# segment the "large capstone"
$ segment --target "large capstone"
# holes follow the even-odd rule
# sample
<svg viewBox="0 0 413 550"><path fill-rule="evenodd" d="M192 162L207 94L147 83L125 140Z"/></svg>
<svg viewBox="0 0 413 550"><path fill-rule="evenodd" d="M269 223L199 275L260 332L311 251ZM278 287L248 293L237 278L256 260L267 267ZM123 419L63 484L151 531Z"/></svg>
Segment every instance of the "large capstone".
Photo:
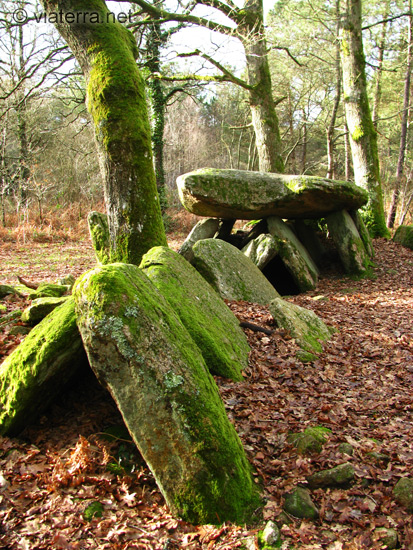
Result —
<svg viewBox="0 0 413 550"><path fill-rule="evenodd" d="M193 265L218 293L221 297L230 300L243 300L263 305L267 305L275 298L279 297L279 294L254 263L239 250L227 242L217 239L206 239L196 243L193 248Z"/></svg>
<svg viewBox="0 0 413 550"><path fill-rule="evenodd" d="M256 491L249 465L237 434L228 419L216 385L198 348L170 305L145 274L137 266L125 264L113 264L95 268L84 275L74 287L78 324L91 366L97 377L110 391L137 446L154 475L172 513L192 523L217 523L225 521L244 522L257 505Z"/></svg>
<svg viewBox="0 0 413 550"><path fill-rule="evenodd" d="M177 314L199 348L210 371L215 374L235 380L242 380L241 372L248 364L249 347L245 336L236 318L220 297L190 263L177 253L165 247L155 247L144 255L140 267L167 300Z"/></svg>
<svg viewBox="0 0 413 550"><path fill-rule="evenodd" d="M224 218L255 219L271 216L294 219L299 218L319 218L337 210L348 209L357 209L367 203L368 196L366 191L350 182L331 180L314 176L278 174L237 170L204 168L180 176L176 181L181 202L188 211L201 216Z"/></svg>
<svg viewBox="0 0 413 550"><path fill-rule="evenodd" d="M69 297L66 302L55 309L36 326L16 349L3 362L0 366L0 433L4 435L16 435L43 412L59 394L66 384L76 373L79 367L85 364L86 359L80 335L76 323L73 298Z"/></svg>

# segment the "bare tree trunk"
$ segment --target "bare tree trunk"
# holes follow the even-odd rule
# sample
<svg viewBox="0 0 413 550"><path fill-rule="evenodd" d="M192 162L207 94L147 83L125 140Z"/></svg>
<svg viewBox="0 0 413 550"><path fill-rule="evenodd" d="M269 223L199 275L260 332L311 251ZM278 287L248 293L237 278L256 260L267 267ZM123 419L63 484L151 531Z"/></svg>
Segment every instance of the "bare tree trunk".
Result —
<svg viewBox="0 0 413 550"><path fill-rule="evenodd" d="M389 228L393 228L395 220L397 208L404 168L405 155L407 144L407 133L409 116L410 94L410 88L412 64L413 44L413 17L411 11L411 0L410 1L409 29L408 34L408 44L407 63L404 88L403 111L401 126L401 132L399 154L396 175L396 179L391 202L390 208L388 213L387 224Z"/></svg>
<svg viewBox="0 0 413 550"><path fill-rule="evenodd" d="M376 78L375 85L373 100L372 119L376 129L377 129L377 123L378 111L381 98L381 79L383 71L383 64L384 54L386 42L387 28L387 24L386 20L388 16L390 9L390 0L387 0L384 11L383 16L384 21L382 25L382 30L380 40L378 47L379 51L378 58L378 67L375 74Z"/></svg>
<svg viewBox="0 0 413 550"><path fill-rule="evenodd" d="M374 237L388 237L389 233L385 222L377 145L377 134L372 121L368 100L361 26L361 0L346 0L346 9L342 19L340 36L341 40L341 57L343 73L343 84L344 100L347 123L350 133L350 141L353 163L355 183L368 191L369 199L364 211L365 217L370 234Z"/></svg>
<svg viewBox="0 0 413 550"><path fill-rule="evenodd" d="M97 13L101 22L87 21L83 24L67 23L71 18L61 17L55 26L68 44L81 66L87 84L87 105L93 120L100 164L103 177L111 243L111 260L139 264L142 256L147 250L157 245L166 245L166 241L152 160L151 137L143 81L136 65L137 49L133 35L117 22L113 22L107 15L109 11L103 0L96 0L92 2L67 0L42 0L46 12L69 14L83 12L83 15Z"/></svg>
<svg viewBox="0 0 413 550"><path fill-rule="evenodd" d="M247 64L248 84L253 87L249 91L249 100L259 159L259 171L284 173L284 165L281 154L281 141L278 120L276 113L272 90L271 76L269 68L263 18L263 7L262 0L246 0L244 7L245 15L242 22L238 25L238 30L245 49Z"/></svg>
<svg viewBox="0 0 413 550"><path fill-rule="evenodd" d="M337 20L336 35L336 56L335 60L336 78L336 88L334 104L329 126L327 130L327 146L328 168L326 177L332 179L336 178L334 143L334 132L338 109L339 107L341 95L341 76L340 53L340 44L338 39L340 27L340 0L336 0L336 16Z"/></svg>
<svg viewBox="0 0 413 550"><path fill-rule="evenodd" d="M303 114L303 133L302 148L301 167L300 174L304 174L306 169L307 149L308 136L307 119L307 115L305 111L305 109L304 108L302 112Z"/></svg>
<svg viewBox="0 0 413 550"><path fill-rule="evenodd" d="M345 126L344 142L345 152L345 179L346 181L350 181L352 177L351 162L351 150L349 138L349 133L348 128L346 123Z"/></svg>

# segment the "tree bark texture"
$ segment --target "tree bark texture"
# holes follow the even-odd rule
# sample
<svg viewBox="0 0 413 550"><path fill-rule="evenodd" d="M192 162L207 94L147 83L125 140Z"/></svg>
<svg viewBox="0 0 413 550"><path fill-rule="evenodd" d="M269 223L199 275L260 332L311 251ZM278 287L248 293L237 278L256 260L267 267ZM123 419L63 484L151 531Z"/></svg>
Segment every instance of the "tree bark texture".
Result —
<svg viewBox="0 0 413 550"><path fill-rule="evenodd" d="M100 165L104 182L105 199L109 222L111 249L111 260L139 264L142 256L147 250L156 245L165 245L166 241L152 160L151 140L144 85L136 64L137 49L133 35L120 24L107 16L108 10L104 0L42 0L45 11L64 14L55 24L58 31L68 44L80 65L86 81L87 91L87 106L93 120ZM67 14L82 13L81 24L68 22ZM86 13L99 15L99 23L94 18L84 21Z"/></svg>
<svg viewBox="0 0 413 550"><path fill-rule="evenodd" d="M377 134L373 124L368 100L365 67L365 58L363 48L361 25L361 0L346 0L346 8L342 18L340 35L344 101L347 124L349 130L355 180L356 184L366 189L369 194L369 201L365 209L365 217L368 228L373 237L388 237L388 231L385 222L377 145Z"/></svg>
<svg viewBox="0 0 413 550"><path fill-rule="evenodd" d="M411 74L412 66L413 42L413 17L411 13L411 1L410 4L409 26L408 37L408 46L407 63L404 87L403 112L401 126L401 132L400 143L395 185L392 196L390 208L388 213L387 224L389 228L393 228L395 221L398 202L404 169L405 155L407 144L407 135L409 115L410 93Z"/></svg>
<svg viewBox="0 0 413 550"><path fill-rule="evenodd" d="M259 171L284 173L284 165L281 153L281 142L278 119L275 108L275 104L272 93L272 85L267 53L263 15L263 7L262 0L246 0L244 7L240 12L241 20L237 30L244 47L246 56L249 91L249 100L259 159Z"/></svg>

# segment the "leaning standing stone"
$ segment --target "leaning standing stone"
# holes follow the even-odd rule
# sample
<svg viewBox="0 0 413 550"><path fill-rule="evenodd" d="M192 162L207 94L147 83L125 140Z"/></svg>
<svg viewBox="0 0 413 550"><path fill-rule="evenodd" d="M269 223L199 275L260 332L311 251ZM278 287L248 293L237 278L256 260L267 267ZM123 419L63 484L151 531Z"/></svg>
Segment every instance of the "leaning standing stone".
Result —
<svg viewBox="0 0 413 550"><path fill-rule="evenodd" d="M193 265L218 293L222 298L230 300L244 300L264 305L268 305L270 301L280 296L276 290L252 261L239 250L230 244L219 239L206 239L196 243L193 248L194 257Z"/></svg>
<svg viewBox="0 0 413 550"><path fill-rule="evenodd" d="M350 215L347 211L343 210L329 215L326 219L328 228L331 236L336 246L345 271L349 274L360 275L364 275L369 265L369 256L366 251L365 247L354 222Z"/></svg>
<svg viewBox="0 0 413 550"><path fill-rule="evenodd" d="M242 370L248 366L249 347L244 333L240 327L237 319L221 298L189 262L177 253L166 247L153 247L143 257L140 267L170 304L198 346L211 373L238 381L242 380Z"/></svg>
<svg viewBox="0 0 413 550"><path fill-rule="evenodd" d="M218 230L220 225L220 220L216 218L208 218L198 222L193 228L185 240L180 249L178 253L184 256L190 263L193 258L192 248L195 243L201 240L214 237Z"/></svg>
<svg viewBox="0 0 413 550"><path fill-rule="evenodd" d="M0 434L5 435L16 435L21 431L35 418L44 411L56 397L68 381L85 361L83 346L76 323L73 298L69 297L65 303L55 309L36 326L16 349L3 362L0 366Z"/></svg>
<svg viewBox="0 0 413 550"><path fill-rule="evenodd" d="M206 366L199 350L171 307L145 274L136 266L125 264L113 264L95 268L84 275L74 287L78 324L91 366L99 380L109 389L139 450L150 468L173 514L193 523L219 523L223 521L245 521L256 504L256 494L248 462L235 430L228 420L215 383Z"/></svg>

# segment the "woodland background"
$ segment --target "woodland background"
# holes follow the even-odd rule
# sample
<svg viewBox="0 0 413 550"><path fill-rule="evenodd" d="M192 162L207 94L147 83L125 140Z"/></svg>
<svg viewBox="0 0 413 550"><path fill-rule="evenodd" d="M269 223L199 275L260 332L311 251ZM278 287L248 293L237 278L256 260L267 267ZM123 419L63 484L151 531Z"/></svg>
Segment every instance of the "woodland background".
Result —
<svg viewBox="0 0 413 550"><path fill-rule="evenodd" d="M0 43L0 213L3 239L17 233L25 236L35 224L37 238L74 234L79 221L103 202L101 180L93 139L93 130L85 105L83 78L69 51L51 25L32 22L16 26L11 13L21 7L30 15L36 11L35 2L2 2L0 6L0 24L2 28ZM230 82L214 82L212 75L217 70L205 58L181 57L184 41L219 60L223 67L243 78L242 51L231 42L212 34L204 35L170 23L159 27L156 51L148 26L133 27L140 50L138 62L148 83L148 101L155 130L159 121L153 107L153 61L166 80L159 80L165 105L163 136L153 136L164 145L164 181L169 207L179 209L175 188L177 175L205 166L223 168L258 169L258 162L246 91ZM337 14L340 8L339 1L282 0L267 4L266 31L274 98L277 103L286 173L328 175L338 179L352 179L352 167L337 67ZM366 0L363 4L363 33L371 111L377 129L380 164L385 203L388 208L395 182L399 154L406 76L410 74L409 57L409 2ZM410 208L413 196L410 114L408 109L407 143L396 224L411 221ZM107 2L110 9L125 11L134 4Z"/></svg>

